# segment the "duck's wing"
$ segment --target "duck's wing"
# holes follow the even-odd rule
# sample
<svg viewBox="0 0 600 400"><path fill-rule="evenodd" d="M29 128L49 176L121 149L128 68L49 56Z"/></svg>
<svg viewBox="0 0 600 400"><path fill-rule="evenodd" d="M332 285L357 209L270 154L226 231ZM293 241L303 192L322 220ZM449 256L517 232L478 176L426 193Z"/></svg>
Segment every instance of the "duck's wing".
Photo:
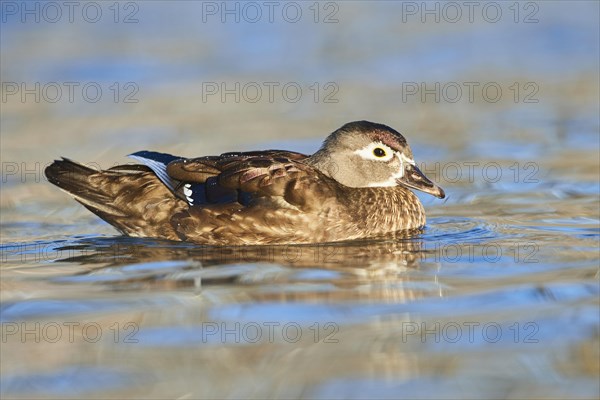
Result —
<svg viewBox="0 0 600 400"><path fill-rule="evenodd" d="M166 172L166 168L169 163L175 160L181 159L181 157L174 156L170 154L143 150L128 155L128 157L132 158L150 168L167 188L176 194L181 183L171 178ZM111 169L123 169L124 166L116 166ZM134 165L133 168L141 167L138 165ZM183 199L183 197L179 196Z"/></svg>
<svg viewBox="0 0 600 400"><path fill-rule="evenodd" d="M219 156L210 156L191 159L181 159L170 162L167 166L166 172L170 178L183 183L183 191L190 205L217 203L237 202L243 205L250 205L253 200L261 198L272 198L281 204L281 199L290 205L302 209L317 207L322 201L322 197L333 194L332 181L310 166L302 162L308 156L299 153L275 150L268 151L235 153L226 153Z"/></svg>
<svg viewBox="0 0 600 400"><path fill-rule="evenodd" d="M208 178L220 175L224 172L231 171L246 167L250 169L252 164L256 168L262 168L272 166L291 166L293 162L305 159L307 156L303 154L294 152L275 150L267 151L239 152L224 153L218 156L207 156L190 159L180 159L170 162L167 167L167 172L170 177L181 181L199 183L204 183Z"/></svg>

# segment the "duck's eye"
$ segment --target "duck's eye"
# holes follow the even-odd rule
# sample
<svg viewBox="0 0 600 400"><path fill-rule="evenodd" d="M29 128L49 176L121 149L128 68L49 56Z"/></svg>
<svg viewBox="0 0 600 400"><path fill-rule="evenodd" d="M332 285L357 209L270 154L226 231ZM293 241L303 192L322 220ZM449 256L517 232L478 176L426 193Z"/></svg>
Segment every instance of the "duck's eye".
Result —
<svg viewBox="0 0 600 400"><path fill-rule="evenodd" d="M378 147L374 149L373 150L373 154L377 157L379 158L387 156L385 150L379 147Z"/></svg>

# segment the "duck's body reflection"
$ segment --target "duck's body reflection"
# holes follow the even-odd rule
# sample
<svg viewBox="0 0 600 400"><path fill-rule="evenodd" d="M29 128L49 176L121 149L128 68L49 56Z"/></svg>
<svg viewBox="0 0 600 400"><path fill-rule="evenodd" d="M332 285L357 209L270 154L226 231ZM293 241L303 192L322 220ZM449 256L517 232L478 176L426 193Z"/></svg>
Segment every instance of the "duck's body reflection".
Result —
<svg viewBox="0 0 600 400"><path fill-rule="evenodd" d="M195 290L212 286L240 285L245 287L244 296L258 300L273 301L326 298L340 300L357 299L357 287L371 288L365 291L365 298L384 298L388 299L413 298L419 293L404 286L410 279L410 272L419 268L422 260L427 254L420 239L407 233L393 239L329 243L314 245L246 246L215 247L211 246L197 246L175 242L128 238L124 237L92 239L84 239L77 243L56 249L61 256L60 261L98 266L81 274L102 274L103 278L98 283L110 285L114 290ZM107 274L115 278L107 280ZM249 285L257 290L249 290Z"/></svg>

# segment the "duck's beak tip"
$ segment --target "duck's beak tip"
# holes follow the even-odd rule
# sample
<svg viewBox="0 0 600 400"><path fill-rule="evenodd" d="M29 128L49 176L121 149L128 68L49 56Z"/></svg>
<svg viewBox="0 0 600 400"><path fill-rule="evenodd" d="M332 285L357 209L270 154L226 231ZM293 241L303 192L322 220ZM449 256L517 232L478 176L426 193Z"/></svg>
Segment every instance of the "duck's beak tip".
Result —
<svg viewBox="0 0 600 400"><path fill-rule="evenodd" d="M435 194L435 198L436 197L440 199L444 199L446 197L445 192L443 189L438 186L437 189L437 194Z"/></svg>

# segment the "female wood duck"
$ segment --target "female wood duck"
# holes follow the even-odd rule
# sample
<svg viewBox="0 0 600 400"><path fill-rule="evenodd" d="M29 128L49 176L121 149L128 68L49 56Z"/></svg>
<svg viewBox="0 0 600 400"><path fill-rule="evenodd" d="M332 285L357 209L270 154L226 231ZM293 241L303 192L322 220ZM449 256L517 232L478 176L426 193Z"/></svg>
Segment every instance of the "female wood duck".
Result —
<svg viewBox="0 0 600 400"><path fill-rule="evenodd" d="M275 150L231 153L187 159L156 152L142 151L129 155L144 165L123 165L99 171L64 158L47 167L45 173L49 181L68 193L84 206L126 235L186 241L210 245L251 245L331 242L388 235L400 231L419 229L425 225L424 209L418 198L410 189L416 189L444 199L444 191L424 176L415 164L411 150L404 137L389 126L365 121L358 121L346 124L331 134L316 153L310 156L294 152Z"/></svg>

